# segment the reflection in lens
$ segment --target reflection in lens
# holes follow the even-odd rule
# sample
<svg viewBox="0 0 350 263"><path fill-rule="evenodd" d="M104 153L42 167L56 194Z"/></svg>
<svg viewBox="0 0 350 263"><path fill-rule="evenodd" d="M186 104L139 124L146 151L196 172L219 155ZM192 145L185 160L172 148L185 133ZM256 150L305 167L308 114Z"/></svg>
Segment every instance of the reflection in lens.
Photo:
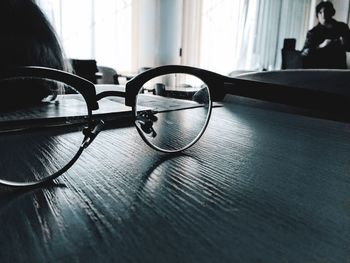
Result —
<svg viewBox="0 0 350 263"><path fill-rule="evenodd" d="M174 152L183 150L187 148L197 141L204 131L209 119L212 104L211 103L209 89L206 84L197 77L187 74L168 74L153 79L144 84L136 97L135 108L135 123L142 137L152 146L160 151L169 152Z"/></svg>
<svg viewBox="0 0 350 263"><path fill-rule="evenodd" d="M82 129L86 126L88 112L86 102L82 95L77 92L72 88L68 87L63 84L45 80L31 79L0 81L0 88L2 95L0 110L0 179L12 182L33 182L44 179L62 169L75 155L79 149L83 139Z"/></svg>

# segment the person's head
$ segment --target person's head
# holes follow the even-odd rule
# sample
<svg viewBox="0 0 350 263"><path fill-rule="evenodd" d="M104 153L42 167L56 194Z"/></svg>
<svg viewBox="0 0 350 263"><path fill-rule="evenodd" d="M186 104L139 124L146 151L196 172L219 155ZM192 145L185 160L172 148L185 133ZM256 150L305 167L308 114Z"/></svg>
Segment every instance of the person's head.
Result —
<svg viewBox="0 0 350 263"><path fill-rule="evenodd" d="M53 68L61 70L67 70L68 68L64 59L61 47L54 31L52 27L41 10L34 2L34 0L0 0L0 32L1 36L0 47L0 70L24 66L39 66ZM0 83L0 108L15 107L27 104L39 103L44 98L56 91L58 86L47 85L43 80L32 80L22 85L23 81L19 81L9 84L5 82Z"/></svg>
<svg viewBox="0 0 350 263"><path fill-rule="evenodd" d="M335 10L332 3L327 1L321 1L316 7L316 15L318 19L319 23L323 25L329 22L335 14L336 11Z"/></svg>
<svg viewBox="0 0 350 263"><path fill-rule="evenodd" d="M10 67L33 65L31 66L44 66L59 69L64 69L64 62L62 50L54 31L47 19L38 6L31 0L0 0L0 32L1 36L0 49L0 69Z"/></svg>

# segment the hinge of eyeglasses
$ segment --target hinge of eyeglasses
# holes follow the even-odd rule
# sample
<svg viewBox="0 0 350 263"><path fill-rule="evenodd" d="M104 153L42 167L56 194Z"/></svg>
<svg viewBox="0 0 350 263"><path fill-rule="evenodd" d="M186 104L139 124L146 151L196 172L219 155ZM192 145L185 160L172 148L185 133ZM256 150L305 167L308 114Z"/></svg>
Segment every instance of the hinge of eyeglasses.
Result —
<svg viewBox="0 0 350 263"><path fill-rule="evenodd" d="M93 127L87 127L83 129L83 133L85 136L85 138L82 144L83 149L84 148L87 148L92 142L96 137L101 130L103 129L104 123L102 120L99 120L98 123L94 124Z"/></svg>

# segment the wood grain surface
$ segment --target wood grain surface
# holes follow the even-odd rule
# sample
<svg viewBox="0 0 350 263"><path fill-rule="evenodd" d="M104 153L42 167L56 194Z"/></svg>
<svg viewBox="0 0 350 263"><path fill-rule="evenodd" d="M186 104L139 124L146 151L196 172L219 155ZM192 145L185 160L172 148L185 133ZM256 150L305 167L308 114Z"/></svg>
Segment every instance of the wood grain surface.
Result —
<svg viewBox="0 0 350 263"><path fill-rule="evenodd" d="M26 191L0 190L0 262L350 262L350 124L300 114L282 109L273 109L232 99L222 107L214 108L209 126L200 141L190 149L179 155L160 154L149 148L142 140L134 127L112 128L101 132L70 170L48 187Z"/></svg>

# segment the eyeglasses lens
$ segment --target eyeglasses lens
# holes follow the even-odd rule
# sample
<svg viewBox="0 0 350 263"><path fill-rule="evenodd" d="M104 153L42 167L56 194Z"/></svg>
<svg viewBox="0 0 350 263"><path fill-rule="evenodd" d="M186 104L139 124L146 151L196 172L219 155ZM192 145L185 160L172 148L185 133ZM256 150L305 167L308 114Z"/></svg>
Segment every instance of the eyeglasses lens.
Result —
<svg viewBox="0 0 350 263"><path fill-rule="evenodd" d="M86 103L84 97L75 90L61 83L40 79L20 78L22 79L1 80L0 85L1 96L0 101L0 179L16 183L31 182L39 181L61 170L76 154L83 140L83 135L82 130L86 125L88 112Z"/></svg>
<svg viewBox="0 0 350 263"><path fill-rule="evenodd" d="M187 148L197 141L202 134L208 122L212 106L211 102L209 89L203 81L193 75L185 74L166 74L150 80L141 88L136 98L135 109L136 126L144 139L152 146L157 149L166 152L175 152L183 150Z"/></svg>

